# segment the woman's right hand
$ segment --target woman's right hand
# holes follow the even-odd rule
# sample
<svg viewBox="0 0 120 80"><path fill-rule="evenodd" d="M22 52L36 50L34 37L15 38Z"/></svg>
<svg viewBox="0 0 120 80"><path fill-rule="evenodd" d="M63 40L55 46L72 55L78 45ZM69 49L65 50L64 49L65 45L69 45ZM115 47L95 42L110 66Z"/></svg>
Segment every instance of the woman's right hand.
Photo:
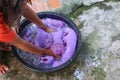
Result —
<svg viewBox="0 0 120 80"><path fill-rule="evenodd" d="M56 60L60 60L62 56L61 56L54 54L50 48L49 48L47 49L46 50L45 56L46 55L53 56Z"/></svg>
<svg viewBox="0 0 120 80"><path fill-rule="evenodd" d="M42 54L45 55L53 56L55 58L59 57L58 56L54 54L52 50L49 48L45 49L45 52Z"/></svg>

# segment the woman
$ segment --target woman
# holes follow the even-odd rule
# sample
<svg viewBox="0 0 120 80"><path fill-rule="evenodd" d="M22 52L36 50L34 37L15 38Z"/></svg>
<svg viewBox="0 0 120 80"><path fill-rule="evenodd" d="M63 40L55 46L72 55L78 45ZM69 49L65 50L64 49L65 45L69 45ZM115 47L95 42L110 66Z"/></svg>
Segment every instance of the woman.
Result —
<svg viewBox="0 0 120 80"><path fill-rule="evenodd" d="M50 28L43 23L42 22L32 9L28 6L27 2L31 3L31 0L0 0L0 49L3 50L11 50L10 44L11 45L13 45L25 51L30 52L36 54L40 54L40 55L44 54L45 55L49 55L54 57L58 57L49 49L47 49L39 48L32 44L24 40L18 36L14 30L12 30L12 28L13 26L16 30L19 26L19 23L21 15L23 16L32 22L39 26L39 27L47 32L51 32L54 31L54 30ZM5 72L9 70L8 66L7 66L1 62L0 63L0 74L5 74Z"/></svg>

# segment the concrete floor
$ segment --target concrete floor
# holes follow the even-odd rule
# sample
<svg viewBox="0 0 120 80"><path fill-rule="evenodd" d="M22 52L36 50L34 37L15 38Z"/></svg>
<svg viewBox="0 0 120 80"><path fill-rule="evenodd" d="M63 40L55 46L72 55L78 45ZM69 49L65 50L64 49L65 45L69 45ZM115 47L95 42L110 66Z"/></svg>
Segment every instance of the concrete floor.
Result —
<svg viewBox="0 0 120 80"><path fill-rule="evenodd" d="M119 1L117 2L104 2L98 3L102 6L99 6L94 4L93 6L89 5L90 8L85 10L84 10L82 14L77 15L77 18L71 17L70 17L76 24L78 26L82 36L83 40L82 48L80 53L74 61L74 62L65 68L55 72L49 73L43 73L35 72L31 70L28 69L19 63L13 55L12 53L7 54L6 57L7 61L11 68L9 72L6 75L0 76L0 80L120 80L120 30L120 3ZM75 9L78 10L80 9Z"/></svg>

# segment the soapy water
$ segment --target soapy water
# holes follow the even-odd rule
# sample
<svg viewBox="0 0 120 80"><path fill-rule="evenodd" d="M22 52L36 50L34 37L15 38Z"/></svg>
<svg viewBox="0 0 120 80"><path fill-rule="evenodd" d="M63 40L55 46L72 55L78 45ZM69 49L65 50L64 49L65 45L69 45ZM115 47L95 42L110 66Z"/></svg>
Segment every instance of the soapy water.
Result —
<svg viewBox="0 0 120 80"><path fill-rule="evenodd" d="M69 28L67 24L59 20L52 19L48 18L44 19L41 20L50 27L56 29L57 31L49 33L48 33L41 29L39 27L32 23L28 24L25 28L21 33L21 37L26 40L35 45L42 48L50 48L54 53L55 54L61 57L60 59L55 59L54 57L45 55L40 56L40 55L29 53L19 49L17 49L18 54L23 61L28 64L37 68L52 68L57 67L64 64L69 60L71 59L71 58L74 54L74 53L76 46L77 39L76 34L71 28Z"/></svg>

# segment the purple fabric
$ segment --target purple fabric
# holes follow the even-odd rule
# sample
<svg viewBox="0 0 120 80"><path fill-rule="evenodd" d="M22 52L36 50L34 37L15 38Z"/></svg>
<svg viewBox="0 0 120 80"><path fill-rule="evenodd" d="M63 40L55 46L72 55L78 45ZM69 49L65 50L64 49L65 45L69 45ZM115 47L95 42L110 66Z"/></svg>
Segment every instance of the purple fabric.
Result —
<svg viewBox="0 0 120 80"><path fill-rule="evenodd" d="M34 41L36 46L44 48L49 48L53 43L54 42L53 37L51 34L49 34L46 32L42 30L39 30L38 34L35 36Z"/></svg>
<svg viewBox="0 0 120 80"><path fill-rule="evenodd" d="M50 48L53 52L61 57L61 59L59 60L54 59L52 56L41 56L25 52L21 50L18 50L19 52L20 57L27 63L30 65L32 65L36 67L47 68L56 67L61 65L68 61L74 54L75 46L76 48L76 43L77 39L76 34L72 29L68 27L68 25L61 21L48 18L44 19L42 21L49 26L57 30L56 32L48 33L39 28L35 25L32 23L27 26L28 27L29 27L26 31L26 33L21 37L24 39L34 44L39 47L45 48L49 48L50 46Z"/></svg>

